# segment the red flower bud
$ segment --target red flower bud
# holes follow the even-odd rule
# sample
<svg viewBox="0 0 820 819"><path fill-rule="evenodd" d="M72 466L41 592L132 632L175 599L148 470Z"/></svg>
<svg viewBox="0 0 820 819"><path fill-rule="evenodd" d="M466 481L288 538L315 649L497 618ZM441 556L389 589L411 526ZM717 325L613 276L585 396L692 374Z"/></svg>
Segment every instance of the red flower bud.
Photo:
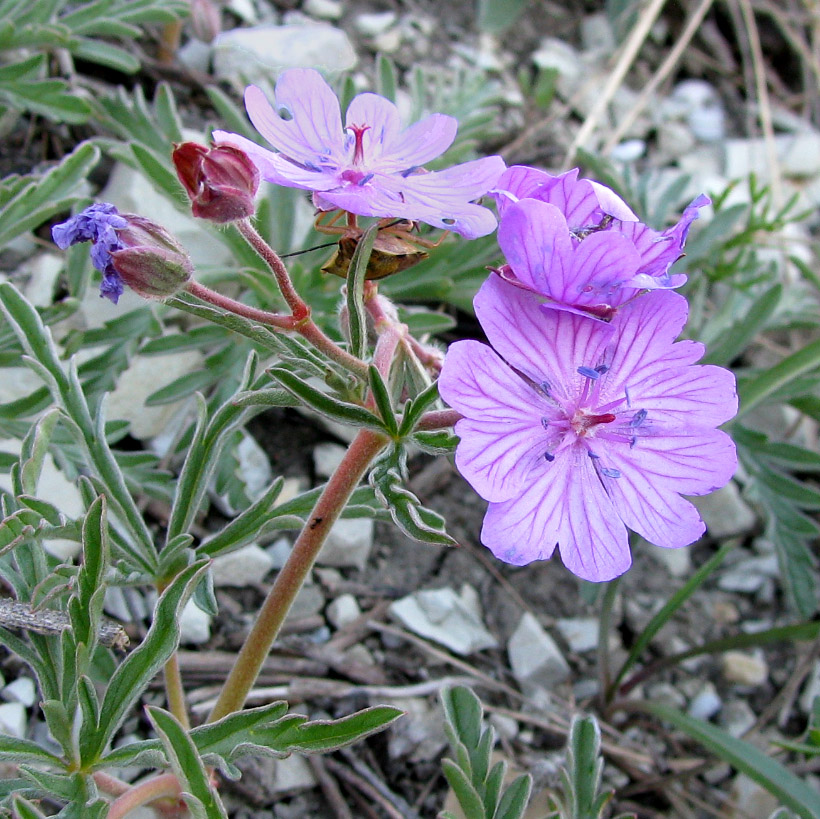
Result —
<svg viewBox="0 0 820 819"><path fill-rule="evenodd" d="M192 211L195 216L219 223L225 223L249 217L255 212L254 198L258 188L260 179L259 171L249 157L242 150L226 145L209 147L189 142L175 146L172 157L178 176L192 203Z"/></svg>
<svg viewBox="0 0 820 819"><path fill-rule="evenodd" d="M190 9L192 27L194 35L197 39L205 43L211 43L221 30L220 9L210 0L191 0Z"/></svg>

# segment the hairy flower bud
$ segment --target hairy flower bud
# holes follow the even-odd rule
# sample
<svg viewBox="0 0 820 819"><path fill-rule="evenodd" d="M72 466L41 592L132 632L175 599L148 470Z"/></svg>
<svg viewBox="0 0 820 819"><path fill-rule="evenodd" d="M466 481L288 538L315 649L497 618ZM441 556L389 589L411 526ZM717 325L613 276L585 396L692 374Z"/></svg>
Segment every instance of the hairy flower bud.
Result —
<svg viewBox="0 0 820 819"><path fill-rule="evenodd" d="M126 214L127 226L117 232L122 248L112 252L111 256L114 269L126 285L145 298L167 298L178 292L191 277L193 266L187 252L167 230L143 217Z"/></svg>
<svg viewBox="0 0 820 819"><path fill-rule="evenodd" d="M260 177L258 169L246 154L240 149L225 145L217 145L210 148L196 143L188 142L175 146L172 156L178 177L192 202L192 211L195 216L219 223L226 223L249 217L255 212L254 198L259 186Z"/></svg>
<svg viewBox="0 0 820 819"><path fill-rule="evenodd" d="M88 207L68 220L52 227L52 237L61 250L78 243L92 241L91 258L94 265L103 275L99 293L116 304L126 284L142 296L148 298L167 298L178 292L193 273L193 266L187 253L168 231L150 220L134 214L121 214L111 203L99 203Z"/></svg>
<svg viewBox="0 0 820 819"><path fill-rule="evenodd" d="M221 30L220 9L210 0L191 0L190 10L192 27L194 35L197 39L205 43L211 43Z"/></svg>

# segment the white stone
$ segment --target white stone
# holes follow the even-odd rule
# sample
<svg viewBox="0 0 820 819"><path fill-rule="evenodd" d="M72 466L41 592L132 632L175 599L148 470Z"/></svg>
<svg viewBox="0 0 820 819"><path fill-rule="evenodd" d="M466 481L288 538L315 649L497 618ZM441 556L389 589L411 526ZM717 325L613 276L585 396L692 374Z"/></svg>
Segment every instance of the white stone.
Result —
<svg viewBox="0 0 820 819"><path fill-rule="evenodd" d="M614 146L611 152L611 158L616 161L627 163L633 162L642 157L646 151L646 144L644 140L640 139L630 139L621 142Z"/></svg>
<svg viewBox="0 0 820 819"><path fill-rule="evenodd" d="M820 697L820 660L816 660L814 666L805 683L799 702L802 711L806 714L812 714L813 703L816 697Z"/></svg>
<svg viewBox="0 0 820 819"><path fill-rule="evenodd" d="M582 47L584 52L597 52L603 55L611 54L616 46L615 36L606 13L596 13L583 16L581 23L581 29Z"/></svg>
<svg viewBox="0 0 820 819"><path fill-rule="evenodd" d="M210 635L211 616L199 608L191 598L184 606L179 616L180 642L184 644L191 644L200 645L208 642Z"/></svg>
<svg viewBox="0 0 820 819"><path fill-rule="evenodd" d="M690 548L688 547L682 547L680 548L652 548L650 553L655 560L663 565L672 577L679 578L688 576L692 566Z"/></svg>
<svg viewBox="0 0 820 819"><path fill-rule="evenodd" d="M694 718L704 720L708 720L720 711L722 705L722 701L712 683L707 682L690 702L687 713Z"/></svg>
<svg viewBox="0 0 820 819"><path fill-rule="evenodd" d="M317 477L325 478L329 478L336 470L347 451L346 448L338 444L327 442L318 444L313 451L313 457L314 467Z"/></svg>
<svg viewBox="0 0 820 819"><path fill-rule="evenodd" d="M4 733L17 738L24 738L26 733L27 723L26 707L21 703L17 702L0 704L0 733Z"/></svg>
<svg viewBox="0 0 820 819"><path fill-rule="evenodd" d="M757 518L754 512L742 498L738 486L733 480L723 487L707 495L692 498L692 502L698 510L707 527L707 532L710 537L717 539L748 533L756 527Z"/></svg>
<svg viewBox="0 0 820 819"><path fill-rule="evenodd" d="M395 24L397 20L397 16L395 12L389 11L384 12L366 13L358 15L354 23L354 27L359 34L365 37L374 37L385 32Z"/></svg>
<svg viewBox="0 0 820 819"><path fill-rule="evenodd" d="M720 724L728 733L734 737L739 738L754 726L757 718L754 712L745 700L733 700L726 703L721 711Z"/></svg>
<svg viewBox="0 0 820 819"><path fill-rule="evenodd" d="M508 643L507 650L513 675L525 690L532 687L539 687L550 690L568 678L571 670L555 642L531 613L525 612Z"/></svg>
<svg viewBox="0 0 820 819"><path fill-rule="evenodd" d="M202 74L207 74L210 69L211 57L212 49L210 44L192 38L179 49L176 54L176 59L181 65L190 70Z"/></svg>
<svg viewBox="0 0 820 819"><path fill-rule="evenodd" d="M271 788L273 793L278 794L309 789L317 786L317 781L309 764L305 758L297 753L283 759L276 760L273 781Z"/></svg>
<svg viewBox="0 0 820 819"><path fill-rule="evenodd" d="M731 807L727 814L727 819L746 819L750 817L770 817L780 804L777 798L753 780L743 774L738 774L733 781L729 803Z"/></svg>
<svg viewBox="0 0 820 819"><path fill-rule="evenodd" d="M817 176L820 172L820 131L805 131L797 134L778 135L774 139L775 151L781 172L784 176L805 179ZM768 180L769 176L767 144L763 138L755 139L729 139L724 142L725 174L731 179L744 178L753 171L763 180Z"/></svg>
<svg viewBox="0 0 820 819"><path fill-rule="evenodd" d="M561 618L556 621L556 627L568 645L571 651L578 653L589 651L597 648L599 633L599 621L595 618Z"/></svg>
<svg viewBox="0 0 820 819"><path fill-rule="evenodd" d="M79 490L75 484L70 482L57 467L51 455L47 453L44 458L36 493L37 497L54 505L68 518L75 519L84 515L85 507ZM65 561L71 559L81 551L81 543L66 539L50 539L42 541L45 550L59 559ZM20 454L21 441L9 439L3 442L3 451ZM0 489L13 493L9 474L0 474Z"/></svg>
<svg viewBox="0 0 820 819"><path fill-rule="evenodd" d="M424 698L395 698L390 704L405 711L405 716L392 725L387 735L388 745L388 756L390 760L407 759L411 762L428 761L438 756L447 744L440 711L438 706L431 706Z"/></svg>
<svg viewBox="0 0 820 819"><path fill-rule="evenodd" d="M274 560L266 551L256 544L252 543L238 550L215 557L212 563L212 570L215 587L244 587L263 582L265 577L274 565Z"/></svg>
<svg viewBox="0 0 820 819"><path fill-rule="evenodd" d="M290 539L286 536L282 536L275 541L266 550L272 561L272 568L277 570L282 568L285 564L292 551L293 546Z"/></svg>
<svg viewBox="0 0 820 819"><path fill-rule="evenodd" d="M26 707L31 707L36 700L37 693L35 685L32 679L28 677L19 677L4 688L0 696L8 702L17 702Z"/></svg>
<svg viewBox="0 0 820 819"><path fill-rule="evenodd" d="M777 577L779 573L777 556L773 554L760 557L756 557L742 560L725 571L718 579L718 587L725 591L747 593L757 592L763 585L767 579Z"/></svg>
<svg viewBox="0 0 820 819"><path fill-rule="evenodd" d="M677 688L669 683L662 682L653 685L647 688L647 697L649 701L669 706L680 709L684 708L686 704L686 698Z"/></svg>
<svg viewBox="0 0 820 819"><path fill-rule="evenodd" d="M27 396L44 385L43 380L25 365L21 367L0 367L0 403L11 402ZM3 447L8 450L8 444L4 441Z"/></svg>
<svg viewBox="0 0 820 819"><path fill-rule="evenodd" d="M284 71L294 67L311 66L333 75L351 70L356 65L357 57L351 42L344 32L332 26L319 23L279 26L266 25L234 30L220 34L213 43L214 74L217 78L228 82L242 90L247 83L268 84Z"/></svg>
<svg viewBox="0 0 820 819"><path fill-rule="evenodd" d="M361 610L355 597L351 594L342 594L327 605L327 618L334 628L339 629L348 624L356 620L361 614Z"/></svg>
<svg viewBox="0 0 820 819"><path fill-rule="evenodd" d="M299 591L293 604L287 615L287 619L292 620L300 620L317 614L325 607L325 598L319 586L311 582L306 582Z"/></svg>
<svg viewBox="0 0 820 819"><path fill-rule="evenodd" d="M344 11L344 4L339 0L305 0L303 7L305 13L316 18L331 21L335 21L341 18Z"/></svg>
<svg viewBox="0 0 820 819"><path fill-rule="evenodd" d="M63 256L47 252L36 255L21 266L21 271L27 278L24 294L29 301L36 306L44 307L49 306L53 303L56 283L65 261Z"/></svg>
<svg viewBox="0 0 820 819"><path fill-rule="evenodd" d="M725 125L725 114L722 107L717 106L697 108L690 112L688 119L689 126L694 136L703 142L716 143L724 139L726 130Z"/></svg>
<svg viewBox="0 0 820 819"><path fill-rule="evenodd" d="M106 419L111 420L124 420L129 422L131 435L138 440L153 438L162 432L189 398L167 404L147 407L144 402L148 396L179 378L201 367L204 359L201 353L195 350L187 350L160 356L135 356L129 367L121 376L114 391L109 394L106 405Z"/></svg>
<svg viewBox="0 0 820 819"><path fill-rule="evenodd" d="M420 591L392 603L389 609L391 615L411 631L422 636L443 644L455 653L465 656L486 648L495 647L497 642L484 626L480 616L476 613L472 597L468 594L459 595L450 587L440 589Z"/></svg>
<svg viewBox="0 0 820 819"><path fill-rule="evenodd" d="M150 607L144 595L138 589L126 587L108 586L105 591L104 604L104 611L111 616L120 621L125 623L145 620L150 613Z"/></svg>
<svg viewBox="0 0 820 819"><path fill-rule="evenodd" d="M246 433L237 447L236 452L240 474L245 485L249 496L252 500L258 499L270 485L272 478L272 472L270 462L266 453L253 437Z"/></svg>
<svg viewBox="0 0 820 819"><path fill-rule="evenodd" d="M226 245L208 230L201 219L196 219L180 211L139 172L122 163L117 163L112 170L108 183L99 196L100 201L111 202L122 212L141 214L162 225L184 246L196 266L213 267L223 265L232 259L232 254ZM91 293L92 299L96 299L95 304L104 302L109 305L108 313L101 313L95 306L94 316L99 313L103 320L120 317L127 308L133 309L132 305L144 306L145 300L127 290L125 294L134 297L116 305ZM197 131L184 136L202 143L203 135ZM99 322L88 326L101 326Z"/></svg>
<svg viewBox="0 0 820 819"><path fill-rule="evenodd" d="M373 544L373 520L369 518L340 519L335 522L317 559L318 564L337 567L354 567L361 570L365 566Z"/></svg>
<svg viewBox="0 0 820 819"><path fill-rule="evenodd" d="M513 718L497 713L493 713L488 716L488 721L493 727L501 738L511 741L515 739L519 732L519 723Z"/></svg>
<svg viewBox="0 0 820 819"><path fill-rule="evenodd" d="M761 653L748 654L740 651L728 651L723 654L721 662L723 675L727 681L746 686L758 686L763 684L768 680L769 668Z"/></svg>
<svg viewBox="0 0 820 819"><path fill-rule="evenodd" d="M372 47L374 51L384 54L393 54L398 51L401 46L403 37L401 28L395 27L379 34L372 38Z"/></svg>

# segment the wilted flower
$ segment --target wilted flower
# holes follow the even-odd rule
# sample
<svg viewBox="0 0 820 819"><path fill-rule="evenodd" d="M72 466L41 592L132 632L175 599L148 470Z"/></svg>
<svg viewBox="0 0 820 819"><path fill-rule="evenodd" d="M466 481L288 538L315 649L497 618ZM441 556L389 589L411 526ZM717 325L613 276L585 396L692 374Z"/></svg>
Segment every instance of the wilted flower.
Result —
<svg viewBox="0 0 820 819"><path fill-rule="evenodd" d="M393 217L423 222L473 238L491 233L497 222L490 210L471 203L494 187L505 167L501 157L489 157L468 162L442 171L426 172L421 166L443 153L454 141L458 121L444 114L433 114L402 131L398 110L390 100L372 93L359 94L351 101L343 127L338 99L319 73L311 69L291 69L282 74L275 85L275 109L258 87L248 86L245 95L246 109L255 127L279 152L272 152L241 136L218 130L212 135L217 143L233 145L245 151L256 163L264 179L280 185L314 191L314 204L321 210L341 209L362 216Z"/></svg>
<svg viewBox="0 0 820 819"><path fill-rule="evenodd" d="M258 189L260 179L259 172L252 160L240 149L227 145L218 145L210 148L193 142L187 142L176 146L171 156L178 176L191 201L194 216L220 223L225 223L249 217L255 212L254 198Z"/></svg>
<svg viewBox="0 0 820 819"><path fill-rule="evenodd" d="M592 180L578 179L578 169L556 176L529 167L513 166L501 176L494 192L502 219L498 240L509 263L497 272L507 281L545 296L566 308L575 308L602 318L611 318L612 311L642 290L676 288L686 282L685 274L669 274L670 266L680 258L691 223L698 217L699 209L709 203L708 197L699 196L686 208L680 221L670 229L659 233L645 225L612 190Z"/></svg>
<svg viewBox="0 0 820 819"><path fill-rule="evenodd" d="M733 416L737 408L734 377L727 369L694 364L704 353L703 345L692 341L674 341L687 319L687 300L675 293L662 291L644 295L621 308L609 326L566 311L542 311L530 296L491 276L475 299L476 313L494 349L475 341L457 341L448 351L439 383L441 396L465 417L454 428L460 439L455 464L476 491L490 503L480 537L499 559L518 565L549 558L557 544L566 567L584 580L607 581L630 567L627 526L655 545L674 549L694 542L705 530L695 507L680 495L703 495L727 483L738 464L733 440L715 427Z"/></svg>
<svg viewBox="0 0 820 819"><path fill-rule="evenodd" d="M103 275L99 293L116 304L126 285L145 298L166 298L177 292L192 275L193 267L185 250L165 229L149 220L133 214L120 214L113 204L99 203L88 207L63 223L53 226L52 236L56 244L63 250L74 244L91 241L93 245L91 251L92 263Z"/></svg>

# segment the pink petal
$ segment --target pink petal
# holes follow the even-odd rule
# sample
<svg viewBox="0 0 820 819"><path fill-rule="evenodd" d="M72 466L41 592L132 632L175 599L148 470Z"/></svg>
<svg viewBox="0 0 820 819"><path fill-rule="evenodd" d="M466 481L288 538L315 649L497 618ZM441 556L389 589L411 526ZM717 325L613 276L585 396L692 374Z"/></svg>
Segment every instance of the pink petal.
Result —
<svg viewBox="0 0 820 819"><path fill-rule="evenodd" d="M541 189L549 186L554 177L546 172L527 166L510 166L499 179L495 188L492 193L496 199L499 215L503 217L508 207L524 198L531 198L540 199L538 194Z"/></svg>
<svg viewBox="0 0 820 819"><path fill-rule="evenodd" d="M498 231L499 246L517 278L524 286L555 299L553 292L562 292L572 260L572 244L566 220L561 212L555 206L532 199L524 199L506 209Z"/></svg>
<svg viewBox="0 0 820 819"><path fill-rule="evenodd" d="M508 363L538 384L545 380L549 382L553 393L559 400L573 398L581 391L579 386L583 379L576 371L579 366L597 366L611 337L609 326L591 320L587 317L559 311L541 311L539 300L531 294L505 282L497 276L491 276L485 281L474 300L474 307L480 323L493 347Z"/></svg>
<svg viewBox="0 0 820 819"><path fill-rule="evenodd" d="M277 81L275 90L276 110L271 105L262 90L252 85L247 88L245 94L246 109L253 125L273 146L292 160L307 164L317 165L323 159L330 159L337 165L345 160L344 136L338 99L319 73L312 69L291 69L284 72ZM279 111L286 113L291 119L283 119Z"/></svg>
<svg viewBox="0 0 820 819"><path fill-rule="evenodd" d="M620 517L631 528L651 543L662 547L675 548L692 543L702 535L705 528L695 508L678 494L703 495L725 485L731 478L737 467L736 449L730 437L721 431L702 429L639 437L632 448L626 443L606 441L606 451L600 460L605 466L619 470L620 477L607 480L607 489Z"/></svg>
<svg viewBox="0 0 820 819"><path fill-rule="evenodd" d="M631 564L626 530L599 481L583 446L573 446L557 455L554 462L544 465L544 472L537 479L531 473L529 485L521 495L508 501L490 504L481 533L481 540L499 559L517 565L548 558L558 544L564 565L577 576L595 582L612 579L626 571Z"/></svg>
<svg viewBox="0 0 820 819"><path fill-rule="evenodd" d="M454 117L437 113L426 117L410 126L400 133L390 142L385 144L382 167L388 171L386 163L390 163L390 170L400 172L416 166L421 166L444 153L454 141L459 123Z"/></svg>
<svg viewBox="0 0 820 819"><path fill-rule="evenodd" d="M346 113L346 125L349 130L353 126L369 126L362 136L363 155L368 168L375 169L387 146L395 139L400 129L400 116L397 108L390 100L373 93L363 93L357 95L351 102Z"/></svg>
<svg viewBox="0 0 820 819"><path fill-rule="evenodd" d="M472 238L489 234L496 226L495 216L486 208L470 203L491 188L503 170L503 161L498 157L487 157L437 172L411 174L405 178L399 174L387 175L377 173L363 185L349 184L337 190L321 194L321 199L335 206L361 215L402 218L419 221Z"/></svg>

